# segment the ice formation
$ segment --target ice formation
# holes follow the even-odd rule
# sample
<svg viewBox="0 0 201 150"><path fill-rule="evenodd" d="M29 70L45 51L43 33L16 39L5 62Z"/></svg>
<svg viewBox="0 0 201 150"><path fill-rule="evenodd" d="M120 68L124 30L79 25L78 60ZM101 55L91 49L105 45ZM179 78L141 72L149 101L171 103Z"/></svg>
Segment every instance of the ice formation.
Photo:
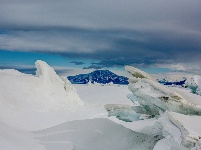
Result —
<svg viewBox="0 0 201 150"><path fill-rule="evenodd" d="M109 118L111 116L115 116L120 120L122 120L126 122L130 122L142 119L140 114L138 114L131 108L133 107L129 105L117 104L107 104L106 106L105 104L105 109L107 110Z"/></svg>
<svg viewBox="0 0 201 150"><path fill-rule="evenodd" d="M187 150L192 149L199 150L200 146L201 130L199 124L201 124L201 96L190 93L188 89L180 87L174 86L176 87L162 85L159 83L152 77L148 74L136 68L132 67L126 67L126 70L130 72L134 76L129 79L129 88L133 94L128 94L127 96L135 105L111 104L104 105L109 117L113 116L120 120L126 122L121 124L131 129L135 128L128 124L132 123L134 127L137 124L132 122L134 122L145 119L152 118L158 116L155 122L152 126L148 126L142 129L138 132L146 134L153 137L158 141L154 147L154 150L162 150L160 149L170 150L174 149L179 150ZM198 77L194 75L194 82L199 85Z"/></svg>
<svg viewBox="0 0 201 150"><path fill-rule="evenodd" d="M129 88L133 93L133 95L137 96L137 101L139 102L139 106L134 106L132 107L135 112L141 114L148 114L151 116L158 116L157 122L151 127L148 127L147 132L152 131L155 135L159 136L163 136L164 138L158 141L153 150L159 150L163 147L168 150L173 149L183 150L192 148L197 150L201 149L200 143L201 135L201 129L199 125L201 122L201 97L188 92L188 90L184 88L172 87L167 87L160 84L149 75L146 73L136 68L127 65L126 70L134 76L129 79ZM200 86L200 81L201 81L199 76L194 76L193 79L195 85ZM146 128L141 131L143 134L146 130ZM129 95L130 99L132 100L132 95ZM179 131L175 128L178 127ZM177 135L181 132L180 136ZM150 129L154 127L154 130Z"/></svg>
<svg viewBox="0 0 201 150"><path fill-rule="evenodd" d="M47 119L50 118L58 113L63 114L70 114L84 106L85 104L79 97L79 96L71 83L66 79L63 81L48 64L42 61L37 61L36 64L37 72L37 76L29 75L21 73L15 70L0 70L0 74L1 78L0 83L0 117L3 122L10 125L21 129L22 128L28 130L33 129L42 128L46 126L45 119L41 119L44 117ZM57 120L53 121L49 121L49 126L54 125L57 121L62 123L63 118L62 120L59 116ZM34 125L35 119L38 122L36 126L31 126L32 122ZM45 120L40 122L40 119ZM10 115L14 113L16 115ZM11 116L14 119L10 119ZM25 121L28 120L28 122Z"/></svg>
<svg viewBox="0 0 201 150"><path fill-rule="evenodd" d="M196 94L201 96L201 76L195 75L194 75L188 83L187 81L186 85L189 87L187 88L190 88L192 93Z"/></svg>
<svg viewBox="0 0 201 150"><path fill-rule="evenodd" d="M45 62L39 60L39 61L36 62L36 67L37 69L36 74L37 76L28 75L12 70L13 71L5 70L0 71L8 77L5 77L3 82L1 82L1 87L2 89L0 94L1 98L6 100L6 104L7 103L12 106L12 105L16 107L15 103L20 104L20 106L25 105L29 105L31 110L32 109L38 111L51 111L65 109L69 109L73 106L78 105L84 105L84 104L80 99L78 95L73 88L71 84L67 81L63 81L49 65ZM11 92L12 90L12 94L7 94L3 92ZM17 76L17 81L16 78L13 74L14 71ZM15 83L15 86L9 86L13 84L9 84L11 83ZM17 88L16 87L18 88L14 90L13 88Z"/></svg>
<svg viewBox="0 0 201 150"><path fill-rule="evenodd" d="M163 111L169 110L170 111L178 112L184 114L188 114L201 115L201 103L193 103L193 101L190 101L189 97L184 95L181 90L175 88L167 87L159 83L148 74L144 72L133 67L127 66L126 69L129 72L134 76L129 79L129 88L133 93L134 95L138 97L138 101L143 108L143 110L145 109L147 113L147 114L154 115L158 115ZM200 96L195 98L200 99Z"/></svg>

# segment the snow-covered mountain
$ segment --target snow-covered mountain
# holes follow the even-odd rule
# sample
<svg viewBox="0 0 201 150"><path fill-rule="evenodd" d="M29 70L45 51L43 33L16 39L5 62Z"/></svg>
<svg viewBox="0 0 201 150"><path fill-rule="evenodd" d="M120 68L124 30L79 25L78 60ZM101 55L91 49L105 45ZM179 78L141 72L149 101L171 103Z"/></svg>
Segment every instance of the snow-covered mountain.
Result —
<svg viewBox="0 0 201 150"><path fill-rule="evenodd" d="M106 84L111 83L116 84L127 85L128 83L128 78L123 76L119 76L108 70L96 70L88 74L81 74L74 76L69 76L68 79L71 83L76 84L87 84L88 82L95 83Z"/></svg>
<svg viewBox="0 0 201 150"><path fill-rule="evenodd" d="M164 85L181 85L179 86L185 85L186 79L185 79L181 81L168 81L164 79L162 80L158 80L158 82Z"/></svg>

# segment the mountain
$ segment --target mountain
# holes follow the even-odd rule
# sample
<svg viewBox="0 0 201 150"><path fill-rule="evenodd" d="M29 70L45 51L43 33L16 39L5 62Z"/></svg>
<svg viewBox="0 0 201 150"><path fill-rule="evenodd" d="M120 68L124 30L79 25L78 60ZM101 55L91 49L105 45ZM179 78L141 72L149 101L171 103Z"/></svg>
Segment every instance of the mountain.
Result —
<svg viewBox="0 0 201 150"><path fill-rule="evenodd" d="M119 76L108 70L96 70L88 74L80 74L75 76L71 76L67 77L70 82L74 84L86 84L90 81L91 83L95 83L106 84L110 83L117 84L127 85L128 83L128 78L123 76Z"/></svg>
<svg viewBox="0 0 201 150"><path fill-rule="evenodd" d="M174 82L168 81L164 79L163 80L159 80L158 82L164 85L182 85L180 86L185 85L186 79L185 79L181 81L176 81Z"/></svg>

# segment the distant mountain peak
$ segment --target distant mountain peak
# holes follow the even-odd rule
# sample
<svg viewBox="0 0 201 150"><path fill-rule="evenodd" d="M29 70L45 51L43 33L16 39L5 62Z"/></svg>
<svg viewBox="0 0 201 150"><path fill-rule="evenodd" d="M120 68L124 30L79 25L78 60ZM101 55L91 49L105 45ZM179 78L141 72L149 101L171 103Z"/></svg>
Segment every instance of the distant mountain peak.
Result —
<svg viewBox="0 0 201 150"><path fill-rule="evenodd" d="M67 77L70 82L74 84L86 84L90 82L92 83L109 84L107 83L118 84L127 85L128 83L128 78L123 76L116 75L116 74L108 70L96 70L88 74L80 74L75 76L71 76Z"/></svg>

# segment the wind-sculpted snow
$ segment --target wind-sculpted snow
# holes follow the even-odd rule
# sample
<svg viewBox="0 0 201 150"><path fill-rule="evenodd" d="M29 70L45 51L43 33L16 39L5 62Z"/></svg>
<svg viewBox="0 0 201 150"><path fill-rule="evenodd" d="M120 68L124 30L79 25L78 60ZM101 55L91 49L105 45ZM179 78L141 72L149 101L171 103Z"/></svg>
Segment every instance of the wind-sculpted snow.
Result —
<svg viewBox="0 0 201 150"><path fill-rule="evenodd" d="M127 85L128 83L128 78L123 76L119 76L115 74L108 70L98 70L94 71L88 74L81 74L74 76L69 76L68 79L71 83L76 84L86 84L90 82L91 83L95 83L106 84L110 83L114 84L118 84Z"/></svg>
<svg viewBox="0 0 201 150"><path fill-rule="evenodd" d="M170 112L169 115L170 120L181 130L182 136L182 143L187 147L193 148L197 143L197 149L200 150L201 148L200 142L201 136L201 125L200 127L201 121L201 116L193 116L180 114L178 113Z"/></svg>
<svg viewBox="0 0 201 150"><path fill-rule="evenodd" d="M11 126L16 126L19 128L34 129L41 125L38 122L37 126L30 126L31 123L34 123L34 120L40 120L45 113L53 112L58 113L65 112L65 113L69 112L70 113L80 109L80 107L84 107L84 102L81 101L76 91L71 83L65 79L62 80L48 64L42 61L36 61L37 72L37 76L29 75L21 73L15 70L0 70L1 79L0 82L0 117L2 121ZM28 115L34 114L35 119L31 119ZM13 114L13 119L9 119L9 114ZM30 121L25 123L27 119ZM38 115L42 112L45 112L40 115ZM48 124L51 125L51 123Z"/></svg>
<svg viewBox="0 0 201 150"><path fill-rule="evenodd" d="M131 67L126 68L134 77L129 79L129 91L126 85L112 86L102 86L102 84L108 83L115 83L114 80L125 84L128 79L118 77L110 72L104 72L103 74L98 71L90 75L88 81L96 83L101 80L100 84L88 84L90 85L77 84L73 86L66 77L59 77L51 67L46 63L42 61L37 61L36 64L37 71L36 76L24 74L14 70L0 70L0 149L4 150L64 150L62 149L87 150L101 149L110 150L114 149L119 150L125 149L129 150L133 149L138 150L191 150L199 149L201 144L200 139L200 112L201 100L199 95L191 93L190 89L177 86L166 86L159 83L148 74L138 69ZM200 87L200 76L195 76L192 81L196 86ZM183 113L182 115L174 112Z"/></svg>
<svg viewBox="0 0 201 150"><path fill-rule="evenodd" d="M132 149L139 150L151 150L154 146L158 139L148 134L135 132L122 126L111 121L103 118L98 118L100 119L95 119L79 120L68 122L43 130L36 132L35 131L35 135L40 144L44 145L46 149L57 150L63 150L66 146L66 149L71 150L134 150Z"/></svg>

